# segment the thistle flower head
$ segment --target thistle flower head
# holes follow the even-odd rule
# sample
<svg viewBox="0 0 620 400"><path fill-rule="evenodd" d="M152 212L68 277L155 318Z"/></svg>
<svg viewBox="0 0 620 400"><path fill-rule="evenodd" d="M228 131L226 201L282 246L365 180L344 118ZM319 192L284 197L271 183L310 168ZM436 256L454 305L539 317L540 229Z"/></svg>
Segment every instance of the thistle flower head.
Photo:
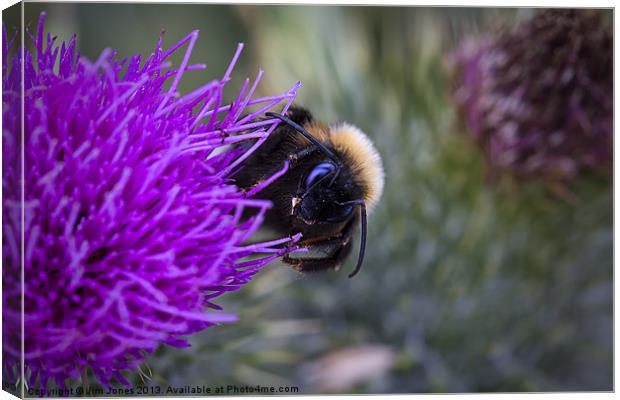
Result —
<svg viewBox="0 0 620 400"><path fill-rule="evenodd" d="M285 93L273 97L253 98L262 74L261 70L252 86L248 79L233 103L225 105L222 93L241 50L241 44L224 76L184 95L177 93L178 82L187 71L205 69L204 65L188 63L199 32L193 32L166 51L160 38L153 54L146 57L139 55L120 60L108 49L93 63L77 55L75 37L58 45L49 33L44 41L42 14L32 51L25 50L24 113L24 297L25 365L31 385L46 385L50 378L62 387L66 378L76 378L89 367L104 386L113 379L129 385L121 372L135 367L162 343L179 347L188 346L185 336L219 323L235 321L236 315L219 313L213 299L223 293L241 288L260 268L287 250L289 238L261 244L243 245L259 227L270 202L250 198L235 186L230 177L276 126L275 120L255 122L256 117L275 107L291 105L298 85ZM20 223L19 124L21 59L17 54L9 67L3 59L4 143L5 147L3 187L5 191L3 239L4 278L3 313L5 369L9 374L20 358ZM218 151L220 147L251 138L258 141L252 146L240 146ZM173 67L167 59L184 48L182 64ZM246 210L252 209L254 217L241 219ZM4 34L5 55L9 45Z"/></svg>
<svg viewBox="0 0 620 400"><path fill-rule="evenodd" d="M467 41L455 54L457 70L457 87L455 98L469 132L484 150L491 169L509 169L518 177L541 176L554 181L568 181L583 172L598 171L609 172L612 160L612 38L610 29L601 19L600 14L589 10L552 9L541 12L512 30Z"/></svg>

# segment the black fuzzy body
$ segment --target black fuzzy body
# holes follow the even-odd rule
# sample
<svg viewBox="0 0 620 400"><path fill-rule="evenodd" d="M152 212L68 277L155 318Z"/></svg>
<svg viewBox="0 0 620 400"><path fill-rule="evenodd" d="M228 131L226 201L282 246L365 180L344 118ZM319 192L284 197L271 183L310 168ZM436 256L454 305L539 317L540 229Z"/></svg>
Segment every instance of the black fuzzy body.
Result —
<svg viewBox="0 0 620 400"><path fill-rule="evenodd" d="M284 261L303 271L321 270L341 267L351 250L352 235L359 222L358 214L353 210L346 218L329 221L329 217L342 211L341 203L360 198L361 190L355 182L350 169L344 159L340 162L339 173L331 185L318 188L305 196L304 200L295 208L294 199L304 195L304 183L313 168L319 164L331 162L330 158L320 151L309 141L288 125L280 124L268 138L243 164L242 168L234 177L236 183L240 188L248 189L270 177L283 168L285 162L289 161L289 170L273 183L254 196L272 201L273 207L267 212L265 224L281 235L302 234L301 246L320 248L327 250L322 257L309 257L299 258L285 257ZM293 107L285 116L302 126L309 127L315 122L310 113L303 108ZM327 135L322 135L320 142L339 158L344 156L330 145ZM324 132L329 132L326 126Z"/></svg>

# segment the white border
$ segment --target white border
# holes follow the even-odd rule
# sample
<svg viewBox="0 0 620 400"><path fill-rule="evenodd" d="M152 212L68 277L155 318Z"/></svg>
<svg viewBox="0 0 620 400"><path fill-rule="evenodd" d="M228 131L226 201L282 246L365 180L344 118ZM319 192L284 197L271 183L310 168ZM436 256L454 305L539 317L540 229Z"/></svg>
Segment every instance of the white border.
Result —
<svg viewBox="0 0 620 400"><path fill-rule="evenodd" d="M241 1L198 1L194 0L174 1L161 0L109 1L84 0L68 2L119 3L169 3L218 4L291 4L340 5L413 6L442 6L465 7L551 7L574 8L582 7L587 8L614 8L616 4L612 1L592 0L587 2L574 0L549 0L524 2L506 1L471 0L467 1L435 1L429 0L421 2L413 1L399 1L391 0L383 3L364 1L349 1L345 0L333 1L322 0L308 1L291 0L285 1L278 0L266 1L247 0ZM540 398L549 400L566 399L594 400L611 398L615 397L613 393L585 393L565 392L567 393L495 394L457 394L458 398L469 399L513 399L517 398L536 399ZM614 270L614 387L620 375L615 354L615 333L618 332L617 301L615 294L615 287L618 287L618 277ZM620 173L620 168L614 161L614 232L619 220L615 212L618 202L615 177ZM447 396L449 395L426 394L418 395L385 395L395 398L435 399L439 396ZM614 10L614 68L618 49L618 27L615 23L615 9ZM221 396L232 400L263 399L267 397L249 396L238 397L228 396ZM279 399L319 398L324 396L315 396L302 395L298 396L278 396ZM1 9L7 8L17 2L9 0L0 0ZM614 101L614 127L615 129L618 115L618 103ZM618 256L615 250L618 242L617 238L614 234L614 267L617 263ZM6 392L0 391L0 400L16 398ZM350 400L359 398L359 396L329 396ZM614 100L618 89L618 81L614 78ZM618 154L619 143L614 139L614 154ZM164 397L166 399L188 399L186 398ZM27 2L48 2L46 1L30 0ZM57 1L48 1L53 3Z"/></svg>

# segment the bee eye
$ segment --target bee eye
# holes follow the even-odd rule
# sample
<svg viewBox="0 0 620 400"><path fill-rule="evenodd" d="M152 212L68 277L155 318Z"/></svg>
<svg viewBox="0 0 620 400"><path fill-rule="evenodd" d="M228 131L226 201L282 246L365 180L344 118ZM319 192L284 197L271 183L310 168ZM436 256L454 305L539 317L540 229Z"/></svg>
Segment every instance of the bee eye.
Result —
<svg viewBox="0 0 620 400"><path fill-rule="evenodd" d="M326 175L334 171L336 167L330 163L320 163L314 167L310 173L307 177L305 183L305 189L310 187L320 179Z"/></svg>

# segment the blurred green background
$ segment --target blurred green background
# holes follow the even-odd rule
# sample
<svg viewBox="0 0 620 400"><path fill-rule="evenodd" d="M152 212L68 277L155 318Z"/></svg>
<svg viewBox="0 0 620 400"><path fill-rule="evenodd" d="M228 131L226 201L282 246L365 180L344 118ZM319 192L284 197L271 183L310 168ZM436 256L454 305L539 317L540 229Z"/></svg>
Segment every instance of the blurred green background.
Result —
<svg viewBox="0 0 620 400"><path fill-rule="evenodd" d="M34 32L40 10L47 11L47 30L66 40L76 32L81 55L94 60L105 47L116 48L121 56L151 52L161 31L165 30L165 46L170 46L192 30L201 30L191 61L208 64L208 70L186 73L180 89L185 92L223 74L238 41L247 45L231 82L231 96L247 77L254 78L259 68L266 70L260 94L280 93L299 80L303 81L296 103L310 107L320 119L352 121L373 138L384 160L387 178L382 202L370 218L367 256L364 269L353 281L345 277L353 261L341 272L303 276L280 264L270 265L242 290L222 297L219 302L227 311L240 313L240 323L209 329L193 337L191 349L162 348L147 360L143 376L134 373L132 380L157 385L298 385L301 394L504 391L612 390L613 211L611 178L584 177L571 186L569 196L556 196L542 182L516 183L507 176L490 185L482 153L461 129L451 100L447 56L468 35L502 25L510 26L536 12L530 9L418 8L297 6L264 6L26 3L26 22Z"/></svg>

